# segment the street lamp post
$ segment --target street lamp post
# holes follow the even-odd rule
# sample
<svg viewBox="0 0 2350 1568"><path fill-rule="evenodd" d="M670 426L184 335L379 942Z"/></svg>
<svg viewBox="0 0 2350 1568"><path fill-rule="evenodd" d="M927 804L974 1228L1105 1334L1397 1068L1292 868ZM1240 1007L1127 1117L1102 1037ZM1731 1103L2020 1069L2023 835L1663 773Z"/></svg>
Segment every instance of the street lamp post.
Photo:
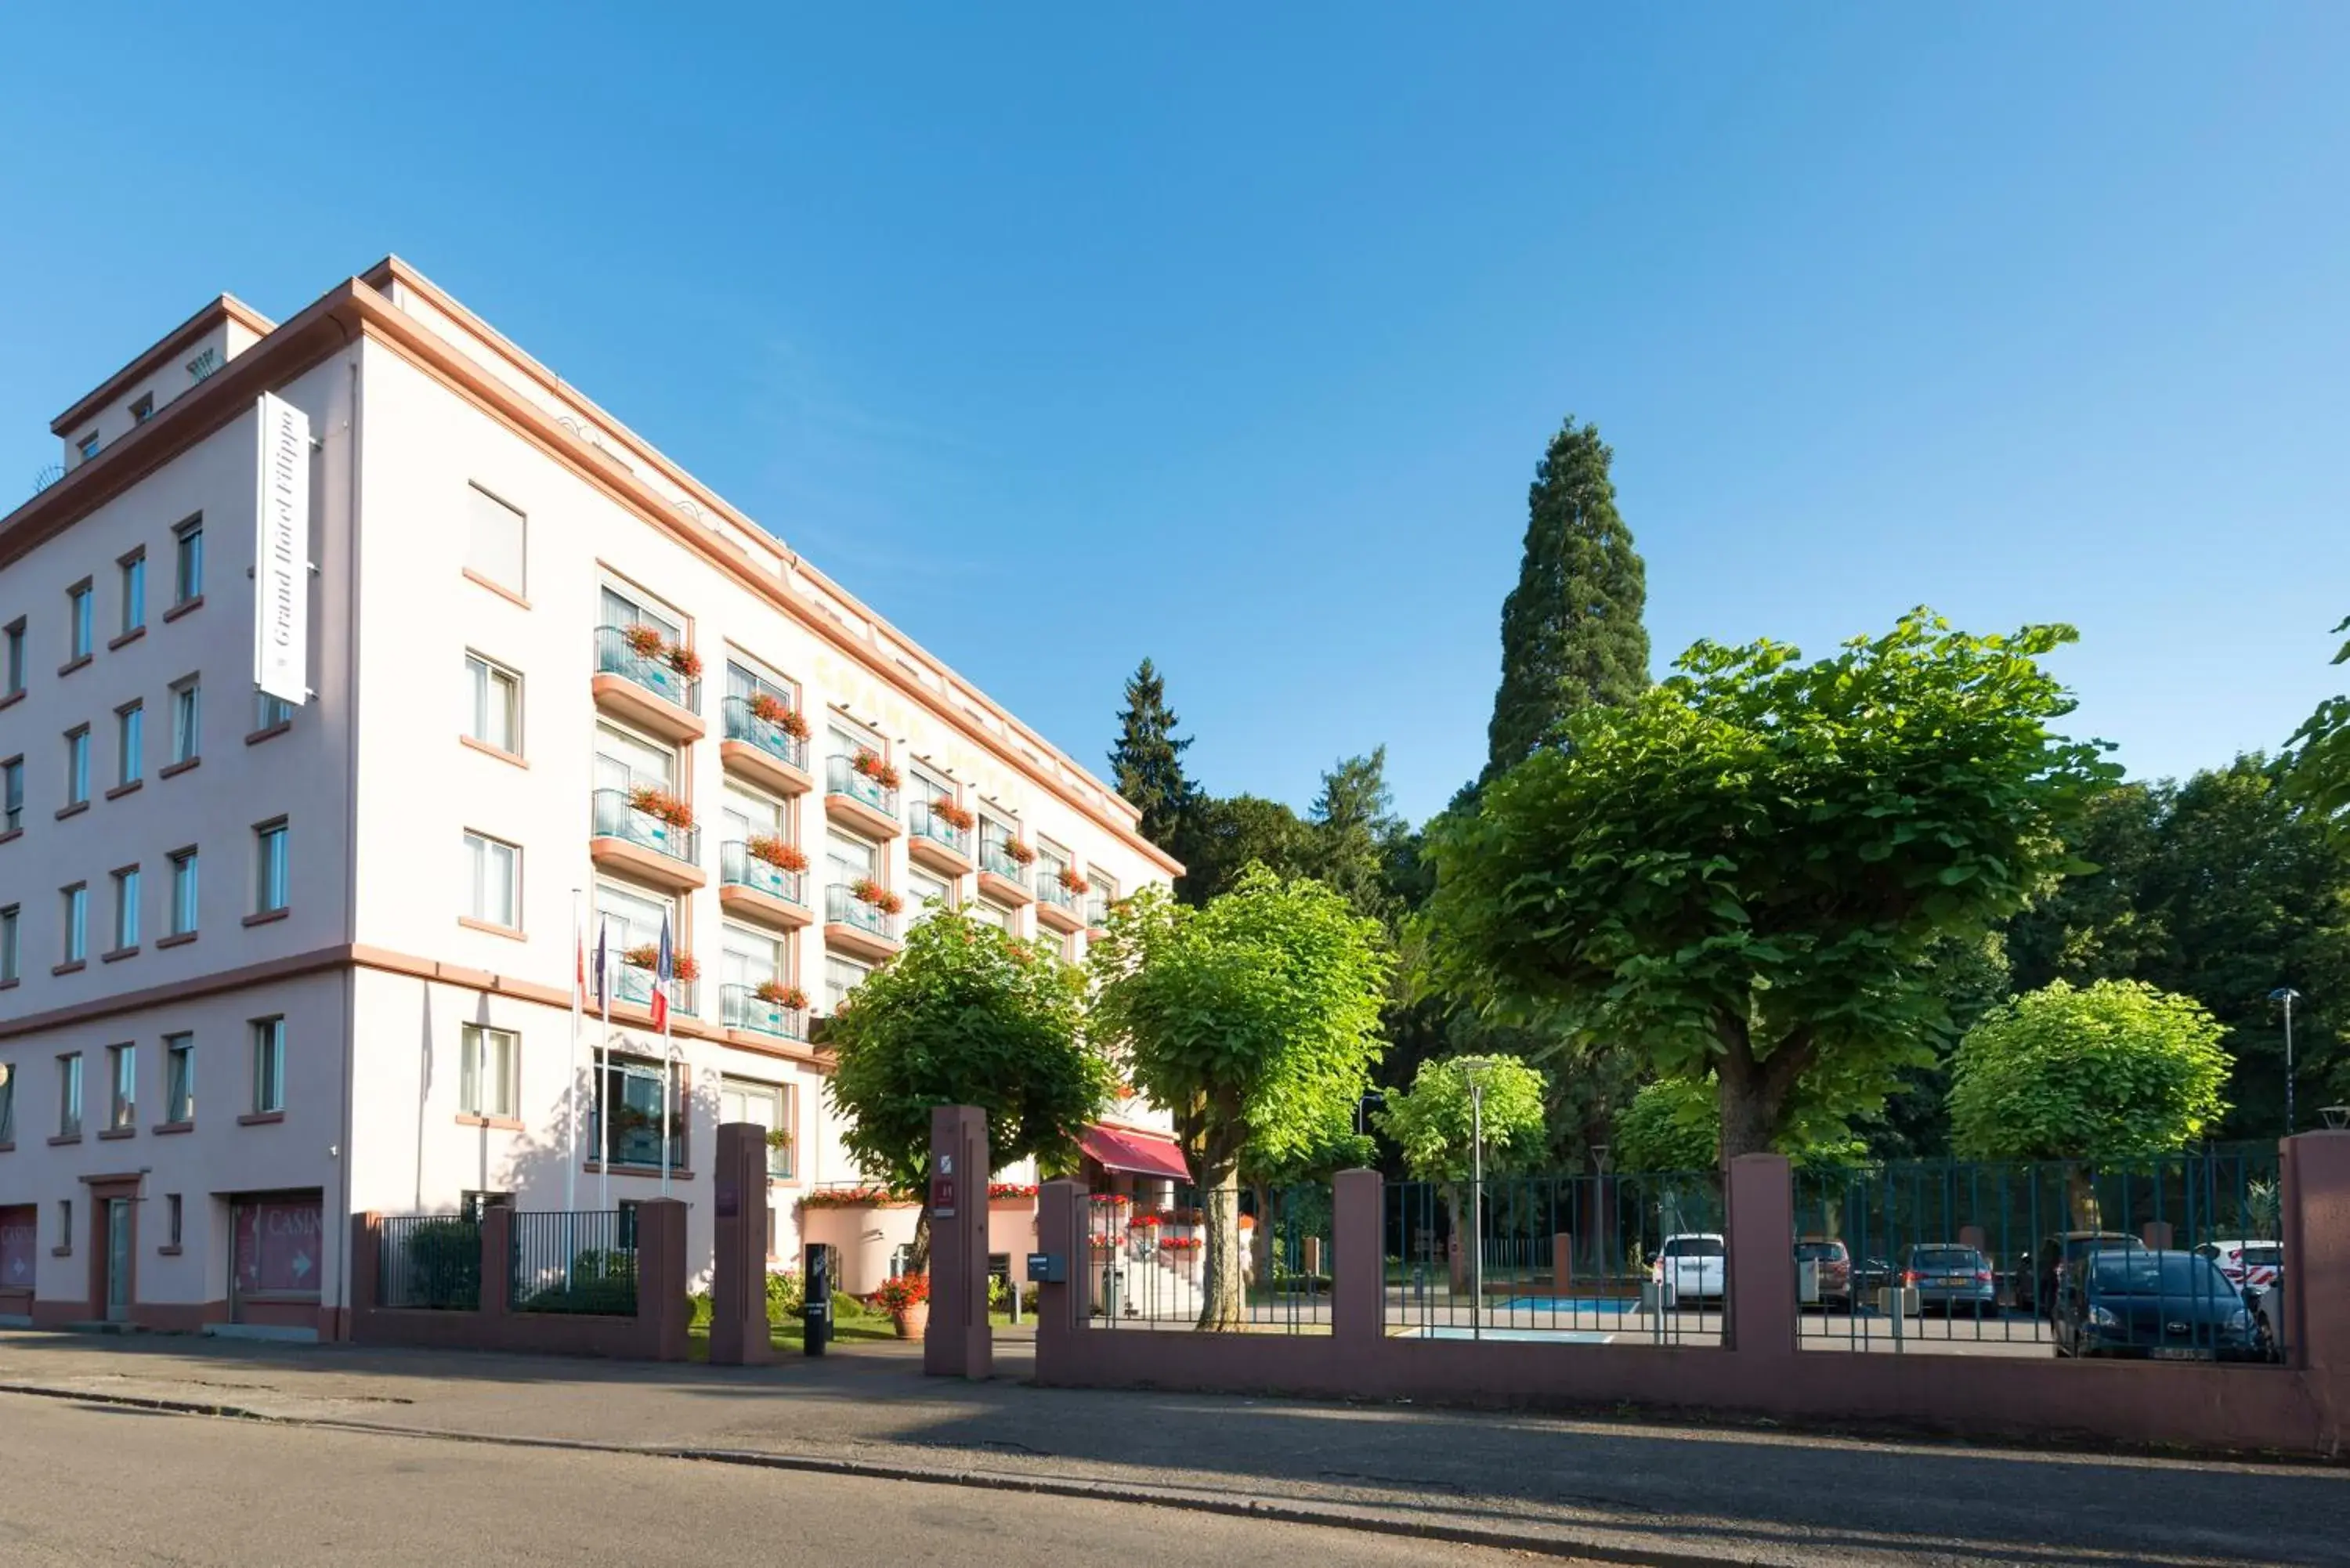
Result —
<svg viewBox="0 0 2350 1568"><path fill-rule="evenodd" d="M2293 1005L2301 994L2291 987L2281 987L2270 992L2270 1000L2282 1002L2283 1012L2285 1069L2285 1107L2286 1132L2289 1137L2295 1132L2294 1093L2294 1065L2293 1027Z"/></svg>
<svg viewBox="0 0 2350 1568"><path fill-rule="evenodd" d="M1472 1339L1482 1340L1482 1101L1485 1077L1491 1067L1487 1062L1472 1059L1462 1064L1462 1073L1469 1085L1472 1111L1472 1174L1471 1216L1471 1315Z"/></svg>
<svg viewBox="0 0 2350 1568"><path fill-rule="evenodd" d="M1359 1096L1355 1110L1355 1131L1357 1137L1363 1136L1365 1132L1365 1109L1368 1103L1376 1102L1384 1105L1384 1094L1375 1091L1368 1091Z"/></svg>

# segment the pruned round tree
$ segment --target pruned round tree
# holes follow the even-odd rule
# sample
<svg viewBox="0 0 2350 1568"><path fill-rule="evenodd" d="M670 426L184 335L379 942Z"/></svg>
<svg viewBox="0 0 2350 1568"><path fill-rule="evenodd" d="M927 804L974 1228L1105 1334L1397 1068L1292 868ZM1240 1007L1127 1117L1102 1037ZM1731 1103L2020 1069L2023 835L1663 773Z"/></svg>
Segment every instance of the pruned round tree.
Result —
<svg viewBox="0 0 2350 1568"><path fill-rule="evenodd" d="M1355 914L1341 895L1312 879L1287 880L1258 867L1243 873L1233 889L1194 909L1146 888L1116 909L1091 955L1097 984L1088 1028L1145 1096L1170 1110L1206 1218L1201 1328L1230 1327L1242 1322L1244 1305L1238 1197L1243 1163L1276 1170L1306 1162L1348 1127L1383 1044L1378 1029L1389 962L1379 925Z"/></svg>
<svg viewBox="0 0 2350 1568"><path fill-rule="evenodd" d="M2222 1091L2230 1065L2220 1042L2226 1031L2199 1002L2138 981L2102 981L2079 990L2062 981L1995 1009L1964 1036L1952 1060L1950 1104L1954 1150L1965 1158L2076 1160L2094 1165L2178 1152L2199 1139L2225 1111Z"/></svg>
<svg viewBox="0 0 2350 1568"><path fill-rule="evenodd" d="M911 927L902 953L867 979L831 1019L827 1040L837 1057L826 1094L842 1118L842 1143L866 1173L894 1189L924 1194L916 1245L917 1264L926 1263L929 1224L927 1180L934 1106L968 1104L985 1113L991 1158L999 1168L1032 1157L1048 1172L1072 1165L1078 1138L1108 1106L1118 1080L1111 1066L1082 1036L1085 973L1048 950L954 911L937 910Z"/></svg>
<svg viewBox="0 0 2350 1568"><path fill-rule="evenodd" d="M1614 1126L1613 1165L1621 1172L1665 1173L1714 1169L1721 1162L1719 1091L1711 1084L1685 1079L1660 1079L1640 1087ZM1866 1146L1842 1119L1831 1114L1806 1114L1801 1107L1789 1119L1776 1145L1778 1151L1806 1166L1857 1163L1867 1158Z"/></svg>
<svg viewBox="0 0 2350 1568"><path fill-rule="evenodd" d="M2069 742L2049 729L2073 702L2039 660L2074 637L2068 627L2031 627L2007 637L1970 637L1921 609L1879 638L1859 639L1813 663L1784 644L1696 645L1677 662L1677 674L1623 707L1590 706L1566 722L1563 745L1541 749L1485 788L1478 811L1442 822L1429 844L1439 881L1423 923L1438 982L1550 1015L1586 1039L1620 1040L1638 1050L1658 1075L1715 1082L1725 1157L1772 1149L1803 1107L1843 1115L1875 1109L1948 1025L1931 958L1938 937L1979 932L2012 914L2066 862L2060 830L2116 772L2095 743Z"/></svg>

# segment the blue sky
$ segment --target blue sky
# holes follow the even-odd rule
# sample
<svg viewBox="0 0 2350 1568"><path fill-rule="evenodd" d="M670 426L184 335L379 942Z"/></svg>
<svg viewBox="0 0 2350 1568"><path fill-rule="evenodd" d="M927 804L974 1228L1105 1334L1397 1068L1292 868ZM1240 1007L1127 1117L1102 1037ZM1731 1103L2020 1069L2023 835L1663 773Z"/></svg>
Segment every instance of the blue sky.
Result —
<svg viewBox="0 0 2350 1568"><path fill-rule="evenodd" d="M1566 413L1596 421L1615 448L1621 506L1647 558L1658 667L1695 638L1779 637L1817 651L1924 601L1973 629L2064 618L2084 634L2059 667L2082 698L2073 728L2115 741L2134 773L2176 773L2277 742L2347 674L2325 667L2350 597L2349 7L1677 7L1628 21L1594 7L749 8L657 22L649 7L235 10L15 7L1 20L0 490L55 460L48 419L215 290L283 316L389 250L400 253L1084 761L1099 765L1125 674L1147 653L1165 669L1205 784L1306 803L1331 761L1385 742L1400 807L1424 816L1479 767L1533 462Z"/></svg>

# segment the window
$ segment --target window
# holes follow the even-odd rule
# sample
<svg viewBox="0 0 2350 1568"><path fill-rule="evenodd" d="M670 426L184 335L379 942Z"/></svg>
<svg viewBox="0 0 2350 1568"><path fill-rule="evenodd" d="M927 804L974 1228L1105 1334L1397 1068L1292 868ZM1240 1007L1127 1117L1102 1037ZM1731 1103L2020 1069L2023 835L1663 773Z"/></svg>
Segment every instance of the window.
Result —
<svg viewBox="0 0 2350 1568"><path fill-rule="evenodd" d="M91 654L94 631L94 597L92 586L86 581L69 589L69 633L68 661L88 658Z"/></svg>
<svg viewBox="0 0 2350 1568"><path fill-rule="evenodd" d="M203 530L200 516L179 524L175 531L174 552L174 607L187 605L203 595Z"/></svg>
<svg viewBox="0 0 2350 1568"><path fill-rule="evenodd" d="M836 1013L843 1002L871 972L869 967L847 959L827 955L824 982L825 1010L827 1014Z"/></svg>
<svg viewBox="0 0 2350 1568"><path fill-rule="evenodd" d="M472 919L511 929L519 929L519 884L521 851L515 846L468 830L463 836L470 881L468 908Z"/></svg>
<svg viewBox="0 0 2350 1568"><path fill-rule="evenodd" d="M166 1070L165 1119L168 1123L177 1125L191 1123L193 1119L194 1042L192 1034L183 1033L164 1036Z"/></svg>
<svg viewBox="0 0 2350 1568"><path fill-rule="evenodd" d="M764 1007L754 1007L753 1001L761 986L780 981L784 973L784 948L780 940L730 921L723 927L720 976L724 1023L744 1027L746 1015L753 1015L754 1025L765 1028Z"/></svg>
<svg viewBox="0 0 2350 1568"><path fill-rule="evenodd" d="M953 907L952 889L949 883L928 874L917 867L910 867L905 880L906 898L910 909L909 924L918 921L933 909L950 909Z"/></svg>
<svg viewBox="0 0 2350 1568"><path fill-rule="evenodd" d="M167 1248L175 1252L182 1246L183 1210L182 1194L172 1193L166 1196Z"/></svg>
<svg viewBox="0 0 2350 1568"><path fill-rule="evenodd" d="M255 1115L281 1115L285 1107L285 1057L286 1030L283 1016L254 1020L252 1026L253 1075L253 1108Z"/></svg>
<svg viewBox="0 0 2350 1568"><path fill-rule="evenodd" d="M153 417L154 410L154 400L151 392L142 395L132 402L129 410L135 425L142 425Z"/></svg>
<svg viewBox="0 0 2350 1568"><path fill-rule="evenodd" d="M78 1137L82 1129L82 1060L78 1054L59 1055L59 1137Z"/></svg>
<svg viewBox="0 0 2350 1568"><path fill-rule="evenodd" d="M517 674L476 654L468 653L465 659L471 706L466 733L474 741L512 754L521 755L520 707L521 679Z"/></svg>
<svg viewBox="0 0 2350 1568"><path fill-rule="evenodd" d="M135 948L139 945L140 878L140 869L134 867L117 870L112 875L115 903L114 950L120 951Z"/></svg>
<svg viewBox="0 0 2350 1568"><path fill-rule="evenodd" d="M12 905L0 909L0 983L13 983L20 978L19 932L21 905Z"/></svg>
<svg viewBox="0 0 2350 1568"><path fill-rule="evenodd" d="M785 1113L790 1102L789 1091L780 1085L727 1077L722 1081L720 1123L751 1122L768 1132L768 1175L788 1180L794 1173L793 1122ZM787 1136L779 1143L772 1135L780 1131Z"/></svg>
<svg viewBox="0 0 2350 1568"><path fill-rule="evenodd" d="M677 756L674 749L651 742L609 723L599 723L597 730L594 784L598 790L617 789L624 792L640 784L670 789L677 774Z"/></svg>
<svg viewBox="0 0 2350 1568"><path fill-rule="evenodd" d="M603 624L624 629L634 625L649 626L661 633L665 641L674 645L683 639L683 629L681 618L671 612L647 600L632 590L622 590L607 582L601 589L599 615Z"/></svg>
<svg viewBox="0 0 2350 1568"><path fill-rule="evenodd" d="M591 1147L601 1158L608 1135L611 1161L616 1166L658 1167L660 1163L664 1074L658 1061L613 1056L598 1081ZM672 1064L668 1070L667 1119L670 1136L668 1156L671 1169L686 1165L688 1122L682 1064Z"/></svg>
<svg viewBox="0 0 2350 1568"><path fill-rule="evenodd" d="M171 691L172 711L171 762L173 766L183 764L201 755L201 690L198 677L192 675L174 684Z"/></svg>
<svg viewBox="0 0 2350 1568"><path fill-rule="evenodd" d="M595 901L598 927L608 940L613 963L618 966L620 955L630 948L657 944L663 919L669 920L672 933L673 950L684 950L672 899L641 892L609 882L598 882Z"/></svg>
<svg viewBox="0 0 2350 1568"><path fill-rule="evenodd" d="M94 458L100 449L99 431L93 429L83 436L77 443L77 449L80 457L85 461Z"/></svg>
<svg viewBox="0 0 2350 1568"><path fill-rule="evenodd" d="M256 691L255 728L257 732L265 732L289 725L293 717L293 707L286 700L267 692Z"/></svg>
<svg viewBox="0 0 2350 1568"><path fill-rule="evenodd" d="M14 832L22 826L24 775L23 761L20 755L0 764L0 832Z"/></svg>
<svg viewBox="0 0 2350 1568"><path fill-rule="evenodd" d="M836 832L827 835L826 856L829 886L847 887L864 878L879 880L879 857L876 846L868 842Z"/></svg>
<svg viewBox="0 0 2350 1568"><path fill-rule="evenodd" d="M65 735L67 752L66 762L67 801L68 807L88 803L89 785L89 738L88 726L81 726Z"/></svg>
<svg viewBox="0 0 2350 1568"><path fill-rule="evenodd" d="M120 1130L134 1127L136 1119L136 1045L126 1044L108 1047L109 1073L111 1093L109 1125L110 1130Z"/></svg>
<svg viewBox="0 0 2350 1568"><path fill-rule="evenodd" d="M255 913L270 913L286 909L288 902L288 829L286 822L282 820L255 827Z"/></svg>
<svg viewBox="0 0 2350 1568"><path fill-rule="evenodd" d="M140 782L143 774L143 703L132 702L118 711L119 763L118 788Z"/></svg>
<svg viewBox="0 0 2350 1568"><path fill-rule="evenodd" d="M13 1145L15 1138L15 1075L12 1064L0 1063L0 1146Z"/></svg>
<svg viewBox="0 0 2350 1568"><path fill-rule="evenodd" d="M87 888L85 884L75 884L61 890L63 933L63 961L68 964L80 964L86 958Z"/></svg>
<svg viewBox="0 0 2350 1568"><path fill-rule="evenodd" d="M462 1039L461 1109L466 1114L486 1117L512 1118L516 1116L518 1038L513 1032L470 1024L463 1026Z"/></svg>
<svg viewBox="0 0 2350 1568"><path fill-rule="evenodd" d="M1009 932L1014 929L1012 911L982 898L970 909L973 919Z"/></svg>
<svg viewBox="0 0 2350 1568"><path fill-rule="evenodd" d="M179 936L193 934L198 929L198 888L199 861L197 850L192 847L175 852L169 857L172 870L170 934Z"/></svg>
<svg viewBox="0 0 2350 1568"><path fill-rule="evenodd" d="M21 618L5 629L5 690L0 695L13 695L25 690L25 650L26 622Z"/></svg>
<svg viewBox="0 0 2350 1568"><path fill-rule="evenodd" d="M120 562L122 592L120 633L127 635L142 628L145 620L144 554L143 549Z"/></svg>
<svg viewBox="0 0 2350 1568"><path fill-rule="evenodd" d="M469 529L466 567L478 576L519 595L525 592L525 514L473 485L468 491Z"/></svg>

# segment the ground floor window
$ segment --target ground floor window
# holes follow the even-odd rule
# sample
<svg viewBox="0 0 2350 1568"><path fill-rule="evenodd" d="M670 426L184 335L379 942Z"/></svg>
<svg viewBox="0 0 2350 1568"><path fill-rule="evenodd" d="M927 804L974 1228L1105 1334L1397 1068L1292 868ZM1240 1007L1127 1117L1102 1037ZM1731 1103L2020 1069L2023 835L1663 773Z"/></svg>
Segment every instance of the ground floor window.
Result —
<svg viewBox="0 0 2350 1568"><path fill-rule="evenodd" d="M323 1271L324 1231L321 1199L316 1193L295 1193L240 1199L234 1205L233 1270L239 1301L265 1298L317 1300Z"/></svg>
<svg viewBox="0 0 2350 1568"><path fill-rule="evenodd" d="M791 1102L790 1090L782 1085L731 1078L723 1079L721 1091L721 1122L751 1122L767 1132L767 1165L770 1177L789 1179L795 1171L793 1122L787 1112Z"/></svg>
<svg viewBox="0 0 2350 1568"><path fill-rule="evenodd" d="M610 1156L613 1165L659 1168L662 1160L663 1071L658 1061L613 1056L598 1081L589 1146L600 1158L606 1148L605 1118L608 1111L610 1121ZM688 1122L683 1064L672 1064L668 1071L669 1165L681 1169L687 1164Z"/></svg>

